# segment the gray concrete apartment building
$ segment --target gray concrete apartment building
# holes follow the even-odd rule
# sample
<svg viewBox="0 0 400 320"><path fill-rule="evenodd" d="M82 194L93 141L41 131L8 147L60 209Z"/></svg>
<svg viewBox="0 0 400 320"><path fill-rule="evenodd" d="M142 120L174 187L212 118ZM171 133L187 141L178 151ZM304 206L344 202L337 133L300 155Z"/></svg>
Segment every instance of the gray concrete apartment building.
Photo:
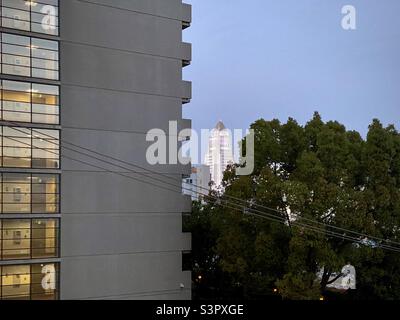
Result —
<svg viewBox="0 0 400 320"><path fill-rule="evenodd" d="M182 79L182 68L191 63L191 45L182 41L182 32L191 24L191 6L178 0L1 0L1 68L0 213L0 299L28 299L43 300L66 299L191 299L191 272L183 270L183 257L191 248L191 235L182 232L182 214L190 211L191 199L180 192L158 187L160 176L147 170L162 173L162 179L181 185L182 177L190 175L191 165L166 165L150 166L146 160L146 151L151 142L146 142L146 134L150 129L159 128L168 132L169 121L178 121L178 130L191 127L191 121L182 118L182 106L191 100L191 83ZM115 163L103 154L141 167L114 166L94 157Z"/></svg>

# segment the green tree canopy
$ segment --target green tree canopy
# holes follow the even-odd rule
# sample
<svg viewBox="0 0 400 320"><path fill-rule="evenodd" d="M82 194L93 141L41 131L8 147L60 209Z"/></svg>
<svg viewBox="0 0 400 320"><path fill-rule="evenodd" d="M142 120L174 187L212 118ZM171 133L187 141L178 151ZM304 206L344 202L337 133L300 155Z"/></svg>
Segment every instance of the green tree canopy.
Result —
<svg viewBox="0 0 400 320"><path fill-rule="evenodd" d="M283 124L276 120L271 121L259 120L250 126L255 132L255 170L251 176L236 176L234 166L226 171L224 180L225 198L234 197L246 200L251 208L267 207L279 210L288 223L283 224L240 212L214 202L211 198L204 204L197 202L191 224L191 229L194 234L193 251L196 277L201 272L209 279L219 279L210 286L219 287L230 288L235 288L241 292L242 297L249 298L271 296L275 287L284 299L317 299L325 293L332 274L339 273L345 264L350 263L356 267L358 288L354 296L365 299L400 299L400 293L400 254L369 245L359 245L351 241L331 237L325 233L317 233L309 229L293 226L291 222L313 221L393 241L399 241L400 211L400 136L393 126L385 127L377 120L373 120L365 140L358 132L348 131L338 122L323 122L319 114L315 113L313 118L303 127L292 118ZM318 278L317 273L323 269L322 277ZM208 231L202 230L199 225L203 225Z"/></svg>

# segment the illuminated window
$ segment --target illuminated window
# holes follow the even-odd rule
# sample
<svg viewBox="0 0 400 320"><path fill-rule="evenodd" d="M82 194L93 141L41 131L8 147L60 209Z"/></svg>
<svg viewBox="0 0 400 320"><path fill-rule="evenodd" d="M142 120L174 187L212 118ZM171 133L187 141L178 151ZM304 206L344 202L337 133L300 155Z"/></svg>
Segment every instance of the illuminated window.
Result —
<svg viewBox="0 0 400 320"><path fill-rule="evenodd" d="M2 237L0 242L1 246L1 260L26 259L30 259L31 255L31 224L30 220L2 220L1 225L1 231Z"/></svg>
<svg viewBox="0 0 400 320"><path fill-rule="evenodd" d="M34 174L31 179L32 185L32 213L51 213L49 214L59 213L59 175Z"/></svg>
<svg viewBox="0 0 400 320"><path fill-rule="evenodd" d="M0 211L5 214L28 214L32 213L39 214L54 214L59 213L59 175L45 174L2 173L0 177L1 195L0 193L1 202Z"/></svg>
<svg viewBox="0 0 400 320"><path fill-rule="evenodd" d="M6 266L0 267L1 271L1 299L27 299L30 297L31 269L29 265L23 265L19 266Z"/></svg>
<svg viewBox="0 0 400 320"><path fill-rule="evenodd" d="M36 1L22 0L1 0L1 23L2 27L40 33L57 36L59 33L58 0L40 0Z"/></svg>
<svg viewBox="0 0 400 320"><path fill-rule="evenodd" d="M58 296L58 284L59 266L55 263L48 264L18 265L4 266L0 267L0 300L56 300Z"/></svg>
<svg viewBox="0 0 400 320"><path fill-rule="evenodd" d="M59 80L59 46L57 41L47 40L5 33L0 33L2 46L2 58L1 62L2 68L1 72L4 74L41 78L55 80Z"/></svg>
<svg viewBox="0 0 400 320"><path fill-rule="evenodd" d="M12 80L0 79L0 121L8 121L7 126L0 126L0 168L9 168L0 173L0 261L7 261L8 265L0 265L0 300L56 300L58 296L58 279L59 265L55 263L38 264L39 261L47 261L59 257L59 218L51 216L60 213L60 178L59 174L19 173L20 169L60 169L60 130L27 128L29 123L60 125L60 89L58 85L40 84L40 79L59 80L59 42L53 36L59 36L59 0L0 0L0 25L1 29L0 36L0 74L14 76ZM36 83L19 81L18 76L31 78ZM14 34L16 30L26 31L24 35ZM25 260L32 260L33 264L27 265ZM32 37L27 32L32 32Z"/></svg>
<svg viewBox="0 0 400 320"><path fill-rule="evenodd" d="M59 87L57 86L3 80L1 82L1 119L6 121L27 122L50 124L59 124Z"/></svg>
<svg viewBox="0 0 400 320"><path fill-rule="evenodd" d="M0 155L2 156L2 167L19 168L50 168L55 169L60 167L60 153L59 138L60 134L59 130L36 129L13 127L0 127L0 131L2 138L0 143L1 149Z"/></svg>
<svg viewBox="0 0 400 320"><path fill-rule="evenodd" d="M4 219L0 221L0 260L36 259L43 258L53 258L58 256L58 236L59 232L58 221L57 219Z"/></svg>

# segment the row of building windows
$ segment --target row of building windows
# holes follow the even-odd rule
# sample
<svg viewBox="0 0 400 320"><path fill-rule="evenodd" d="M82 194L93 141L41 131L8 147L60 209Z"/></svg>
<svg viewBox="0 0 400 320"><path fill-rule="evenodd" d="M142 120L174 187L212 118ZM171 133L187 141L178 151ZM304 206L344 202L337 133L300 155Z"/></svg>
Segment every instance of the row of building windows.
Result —
<svg viewBox="0 0 400 320"><path fill-rule="evenodd" d="M2 173L0 176L0 202L1 204L0 213L7 214L55 214L59 213L59 175L52 174L8 173Z"/></svg>
<svg viewBox="0 0 400 320"><path fill-rule="evenodd" d="M58 263L42 264L20 265L13 260L40 259L50 259L59 257L59 218L20 218L10 219L5 214L52 214L59 214L59 174L14 173L2 172L0 176L0 213L5 218L0 218L0 260L9 261L12 265L0 266L0 299L15 300L54 300L58 298L58 279L59 267ZM9 168L60 169L60 130L26 128L11 124L11 126L0 126L0 167ZM40 38L18 35L0 31L0 74L45 79L59 81L59 42ZM59 86L16 81L0 80L0 120L19 123L60 124ZM0 0L0 27L55 36L59 36L59 0Z"/></svg>
<svg viewBox="0 0 400 320"><path fill-rule="evenodd" d="M15 265L5 266L0 266L0 276L1 280L0 285L0 300L54 300L58 299L58 289L59 267L58 263L52 263L50 264Z"/></svg>
<svg viewBox="0 0 400 320"><path fill-rule="evenodd" d="M1 137L0 142L0 152L1 162L0 166L11 168L41 168L58 169L60 166L60 148L59 144L60 134L60 130L38 129L0 126L0 133Z"/></svg>
<svg viewBox="0 0 400 320"><path fill-rule="evenodd" d="M4 33L0 33L1 41L1 73L5 74L48 79L53 80L59 80L59 45L57 41L48 40Z"/></svg>
<svg viewBox="0 0 400 320"><path fill-rule="evenodd" d="M58 0L40 0L36 1L20 0L1 0L1 26L7 28L15 29L45 34L57 36L59 33Z"/></svg>
<svg viewBox="0 0 400 320"><path fill-rule="evenodd" d="M1 93L0 91L1 104L0 106L1 112L0 114L1 120L10 121L49 124L59 124L59 86L47 85L34 83L10 81L6 80L0 80Z"/></svg>
<svg viewBox="0 0 400 320"><path fill-rule="evenodd" d="M57 219L0 219L0 260L36 259L51 258L58 257L58 245L59 225Z"/></svg>

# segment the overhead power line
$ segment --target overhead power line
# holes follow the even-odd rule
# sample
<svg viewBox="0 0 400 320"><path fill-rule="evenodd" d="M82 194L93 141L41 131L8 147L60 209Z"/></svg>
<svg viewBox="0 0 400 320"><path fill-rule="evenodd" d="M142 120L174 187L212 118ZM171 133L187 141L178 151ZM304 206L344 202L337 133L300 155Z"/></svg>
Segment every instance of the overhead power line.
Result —
<svg viewBox="0 0 400 320"><path fill-rule="evenodd" d="M103 162L110 164L114 166L120 167L131 172L145 176L147 178L149 178L149 175L138 172L134 172L126 167L123 167L96 157L94 157L86 153L81 152L64 146L63 148L70 150L79 154L82 154L88 157L91 157ZM177 185L168 183L164 181L154 178L150 177L151 179L159 181L162 183L171 185L181 190L179 192L183 189L182 185ZM364 234L359 234L368 238L374 238L379 241L384 242L389 242L386 240L375 237L372 237ZM83 162L80 160L73 158L64 156L64 158L68 158L74 161L78 161L87 165L93 165L87 162ZM158 187L160 186L142 180L136 179L138 181L149 184ZM355 233L357 232L341 228L335 227L344 231L344 232ZM254 209L248 208L252 210L265 215L267 213L259 211ZM39 134L47 136L53 139L54 137L38 132ZM329 225L320 223L328 228L333 226ZM25 134L27 133L15 128L14 129ZM58 146L59 145L51 141L47 142L52 143ZM185 190L193 192L193 189L187 189ZM93 151L85 147L84 149L91 151ZM97 167L103 170L107 168ZM101 154L102 157L108 157L105 155ZM147 170L146 168L140 167L141 169ZM276 211L282 214L284 212ZM153 171L152 171L152 173L159 174ZM81 148L77 145L73 145L75 146ZM136 165L130 164L133 166L138 166ZM174 189L169 191L175 191ZM235 205L239 205L236 202ZM241 199L240 199L242 201L246 201ZM48 150L44 149L45 150L49 152ZM95 152L99 154L98 152L94 151ZM115 159L118 161L118 159L114 158ZM205 194L199 193L203 195ZM312 222L316 222L312 220ZM16 141L19 142L21 141ZM66 141L61 141L64 142Z"/></svg>
<svg viewBox="0 0 400 320"><path fill-rule="evenodd" d="M142 166L113 157L89 148L84 147L65 140L61 139L62 142L69 145L89 152L100 156L106 158L131 166L162 177L167 179L173 182L174 187L180 188L180 186L175 185L176 181L175 179L165 174L151 170ZM301 217L302 220L307 221L311 223L316 224L330 228L340 231L348 232L354 235L365 237L379 241L383 241L398 245L400 246L400 242L396 242L391 240L385 240L378 237L372 236L366 234L336 226L331 225L326 223L317 221L306 217ZM271 211L275 212L281 215L287 215L284 211L262 205L261 204L253 203L254 206ZM248 206L247 200L224 194L226 195L223 196L243 203ZM210 189L191 183L189 184L208 193ZM172 186L172 184L153 178L155 180ZM138 172L134 172L143 176L147 177L149 175ZM62 146L70 151L77 152L76 150ZM199 194L204 196L207 195L200 192L196 192ZM125 167L118 166L119 167L128 170L130 170ZM51 136L41 133L39 133L46 136L51 137ZM108 163L115 166L117 166L113 163ZM36 131L35 128L31 130ZM95 158L98 160L103 161L99 159ZM187 191L192 191L191 189Z"/></svg>
<svg viewBox="0 0 400 320"><path fill-rule="evenodd" d="M125 169L132 173L139 174L151 179L158 181L164 184L172 185L174 188L178 188L178 190L168 188L132 177L116 171L110 170L106 168L98 166L92 163L84 161L63 155L63 157L93 167L137 181L170 191L182 193L185 189L181 184L179 185L171 184L139 172L135 172L127 168L85 153L63 146L63 148L108 164ZM231 203L228 201L222 200L226 202L223 206L246 213L265 218L278 222L285 223L287 222L285 218L274 215L241 205L237 203ZM295 221L291 221L291 223L304 228L307 228L316 232L320 232L338 238L358 242L360 243L361 239L336 232L331 231ZM350 230L339 228L345 232L358 234L366 238L374 238L381 242L388 242L387 240L358 233ZM376 244L377 247L398 252L400 248L393 247L388 245L380 244ZM108 156L86 148L74 144L75 147L85 149L91 152L96 153L102 156L112 158ZM151 173L164 176L164 175L147 169L140 166L144 170L150 171ZM36 148L58 155L60 153L52 152L44 148ZM221 201L221 198L209 195L207 197ZM54 137L45 134L41 132L37 132L41 135L47 136L54 140ZM28 133L13 127L13 129L25 134ZM9 137L6 137L19 143L23 143L20 141ZM49 140L48 142L58 146L60 145ZM283 212L275 209L273 211L283 214ZM326 227L334 227L329 225L320 223ZM124 161L114 158L115 161L123 162ZM192 188L185 190L193 192ZM62 140L60 140L64 143L72 144ZM132 166L140 167L139 166L129 163ZM205 195L197 191L196 193L203 195ZM241 201L247 201L243 199L237 199Z"/></svg>

